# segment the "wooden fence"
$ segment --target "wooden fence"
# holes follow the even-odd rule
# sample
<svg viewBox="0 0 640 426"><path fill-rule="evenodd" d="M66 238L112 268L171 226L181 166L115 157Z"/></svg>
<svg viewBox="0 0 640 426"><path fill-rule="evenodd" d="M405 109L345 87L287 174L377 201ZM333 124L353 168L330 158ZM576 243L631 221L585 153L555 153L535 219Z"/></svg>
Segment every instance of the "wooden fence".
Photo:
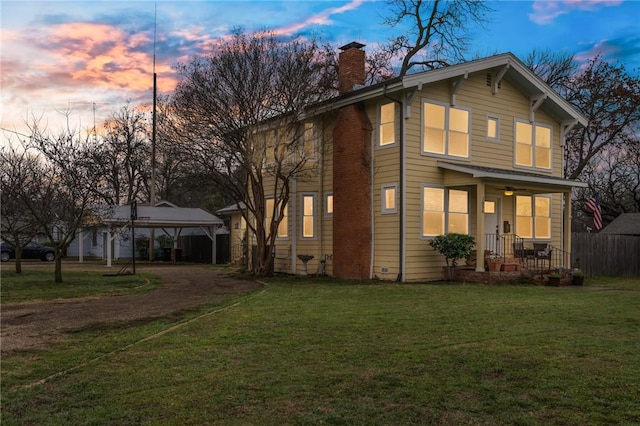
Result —
<svg viewBox="0 0 640 426"><path fill-rule="evenodd" d="M579 268L588 276L640 276L640 236L613 235L586 233L572 233L572 242L571 265Z"/></svg>

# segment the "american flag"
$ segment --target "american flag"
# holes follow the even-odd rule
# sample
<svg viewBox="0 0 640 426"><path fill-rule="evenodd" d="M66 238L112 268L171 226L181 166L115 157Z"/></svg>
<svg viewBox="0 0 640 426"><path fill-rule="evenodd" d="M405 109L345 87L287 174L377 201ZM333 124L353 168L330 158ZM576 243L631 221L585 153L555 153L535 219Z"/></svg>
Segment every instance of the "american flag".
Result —
<svg viewBox="0 0 640 426"><path fill-rule="evenodd" d="M602 228L602 217L601 202L600 198L599 193L595 192L592 198L587 201L585 206L588 211L593 212L593 219L594 229L598 230Z"/></svg>

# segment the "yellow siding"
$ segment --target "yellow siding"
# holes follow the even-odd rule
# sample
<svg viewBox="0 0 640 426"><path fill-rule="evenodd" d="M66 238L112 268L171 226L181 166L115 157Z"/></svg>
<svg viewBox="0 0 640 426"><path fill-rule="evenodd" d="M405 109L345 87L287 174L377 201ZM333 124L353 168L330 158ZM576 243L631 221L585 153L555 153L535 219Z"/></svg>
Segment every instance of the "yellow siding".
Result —
<svg viewBox="0 0 640 426"><path fill-rule="evenodd" d="M406 249L405 277L406 281L442 279L443 257L428 246L428 241L420 236L422 184L454 186L469 185L469 216L470 233L475 236L477 220L475 216L476 196L475 180L471 175L438 169L437 160L505 169L515 169L514 164L514 124L516 119L529 120L529 99L507 81L503 79L499 92L493 95L485 82L486 72L469 76L456 95L456 106L471 110L471 150L469 159L455 159L423 155L421 151L422 111L422 102L426 99L447 103L451 100L448 82L426 86L414 98L411 108L411 117L405 121L406 131ZM552 126L552 170L545 173L561 178L562 153L559 126L540 108L535 114L535 122ZM560 246L562 227L562 207L560 194L554 194L552 204L552 245ZM499 117L499 142L488 141L486 137L486 125L487 115ZM514 214L513 197L503 197L502 220L507 220L514 226ZM486 194L499 194L488 186ZM544 170L521 169L545 174Z"/></svg>

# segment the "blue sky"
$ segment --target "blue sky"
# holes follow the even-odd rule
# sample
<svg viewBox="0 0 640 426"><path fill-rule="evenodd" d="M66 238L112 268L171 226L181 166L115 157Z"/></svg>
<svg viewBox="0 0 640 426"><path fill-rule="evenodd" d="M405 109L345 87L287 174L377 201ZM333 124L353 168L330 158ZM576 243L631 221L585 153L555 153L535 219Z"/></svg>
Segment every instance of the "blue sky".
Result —
<svg viewBox="0 0 640 426"><path fill-rule="evenodd" d="M381 25L381 16L388 9L385 1L350 0L340 1L157 1L139 0L117 1L4 1L0 2L1 128L23 132L26 120L33 116L41 116L53 134L67 123L58 111L69 111L70 125L75 128L91 127L95 116L98 123L129 100L134 104L151 103L152 93L154 15L157 16L156 67L160 92L169 92L176 83L173 65L187 60L190 55L205 53L233 28L241 26L248 31L267 28L283 34L313 34L337 47L355 40L367 45L366 49L374 49L392 34L390 29ZM473 41L468 57L479 57L510 51L522 58L534 49L547 49L575 54L579 60L585 61L599 53L610 59L617 58L635 75L640 74L640 1L600 0L535 1L489 1L494 11L485 27L472 29ZM5 140L8 132L1 132L0 139Z"/></svg>

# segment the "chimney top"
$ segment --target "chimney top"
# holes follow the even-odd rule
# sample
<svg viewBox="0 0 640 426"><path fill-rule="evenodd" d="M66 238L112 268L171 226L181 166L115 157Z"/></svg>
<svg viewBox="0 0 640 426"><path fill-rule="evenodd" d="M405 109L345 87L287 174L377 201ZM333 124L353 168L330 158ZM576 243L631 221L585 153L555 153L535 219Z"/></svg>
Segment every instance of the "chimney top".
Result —
<svg viewBox="0 0 640 426"><path fill-rule="evenodd" d="M366 45L354 41L352 42L347 44L339 48L341 51L345 51L352 48L360 49L366 46Z"/></svg>

